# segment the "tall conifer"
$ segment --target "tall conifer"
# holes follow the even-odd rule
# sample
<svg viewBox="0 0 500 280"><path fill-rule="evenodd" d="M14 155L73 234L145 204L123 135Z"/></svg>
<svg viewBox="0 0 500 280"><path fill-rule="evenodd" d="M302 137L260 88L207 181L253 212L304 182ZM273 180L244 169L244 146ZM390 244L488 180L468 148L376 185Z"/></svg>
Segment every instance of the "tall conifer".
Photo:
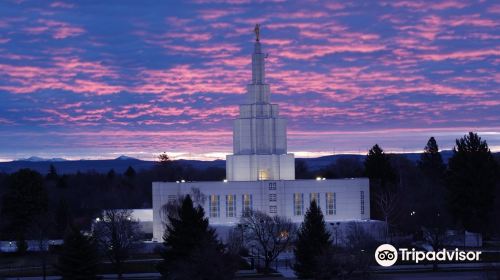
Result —
<svg viewBox="0 0 500 280"><path fill-rule="evenodd" d="M64 239L64 244L59 255L58 262L55 268L61 275L63 279L81 280L100 279L97 277L99 260L97 245L93 238L85 236L77 229L73 227L70 227Z"/></svg>
<svg viewBox="0 0 500 280"><path fill-rule="evenodd" d="M208 219L204 217L204 210L199 206L195 208L189 194L182 200L182 205L172 212L168 214L168 222L164 236L164 242L165 250L161 253L163 260L158 264L157 268L162 275L163 279L204 279L208 280L225 279L231 279L234 275L235 269L224 250L222 243L218 240L214 229L210 228Z"/></svg>
<svg viewBox="0 0 500 280"><path fill-rule="evenodd" d="M332 243L330 234L327 230L323 215L315 200L313 200L310 205L309 209L307 211L303 222L299 230L297 237L298 237L295 250L294 250L296 262L294 266L294 270L299 278L314 278L316 273L315 273L318 268L318 257L327 253L332 247Z"/></svg>
<svg viewBox="0 0 500 280"><path fill-rule="evenodd" d="M448 200L452 216L454 217L455 221L460 222L468 231L484 232L487 230L494 204L495 185L498 174L497 164L492 155L487 143L483 140L476 133L470 132L462 138L456 140L456 145L453 150L453 155L449 161L449 167L447 176Z"/></svg>

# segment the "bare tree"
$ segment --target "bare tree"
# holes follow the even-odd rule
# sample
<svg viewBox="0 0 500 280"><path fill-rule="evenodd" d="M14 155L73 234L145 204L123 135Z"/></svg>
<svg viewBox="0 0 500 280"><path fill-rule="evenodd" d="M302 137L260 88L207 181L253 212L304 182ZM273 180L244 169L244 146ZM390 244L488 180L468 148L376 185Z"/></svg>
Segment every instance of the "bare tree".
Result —
<svg viewBox="0 0 500 280"><path fill-rule="evenodd" d="M123 273L123 263L129 256L133 242L137 240L139 235L139 226L137 222L132 219L132 211L124 209L113 209L109 210L104 210L102 220L98 221L94 226L94 235L104 252L115 268L115 270L119 278L121 278Z"/></svg>
<svg viewBox="0 0 500 280"><path fill-rule="evenodd" d="M46 280L47 272L47 262L49 247L49 237L55 227L55 223L51 212L45 211L37 214L34 218L30 226L29 230L32 237L37 241L37 245L39 252L39 256L41 260L42 268L42 278Z"/></svg>
<svg viewBox="0 0 500 280"><path fill-rule="evenodd" d="M168 156L169 155L165 152L162 153L158 155L158 160L160 164L168 164L172 162L172 159Z"/></svg>
<svg viewBox="0 0 500 280"><path fill-rule="evenodd" d="M426 216L427 220L422 227L422 231L424 239L431 246L434 251L436 251L443 248L450 238L446 235L447 231L446 225L448 224L446 221L446 216L438 212L433 215ZM437 262L433 262L433 270L436 271L438 270L438 266Z"/></svg>
<svg viewBox="0 0 500 280"><path fill-rule="evenodd" d="M396 218L399 210L398 205L398 194L394 192L384 191L376 196L376 202L380 211L385 222L385 230L386 242L389 242L390 231L390 227L393 222Z"/></svg>
<svg viewBox="0 0 500 280"><path fill-rule="evenodd" d="M359 222L354 222L349 225L347 236L347 244L346 248L349 254L352 258L353 263L352 268L361 272L365 278L368 276L371 264L373 260L373 254L377 246L377 242L370 234ZM352 271L348 272L351 273Z"/></svg>
<svg viewBox="0 0 500 280"><path fill-rule="evenodd" d="M272 261L276 260L278 256L290 246L295 234L296 228L290 219L278 216L274 216L272 217L260 211L248 211L241 219L242 228L244 231L245 244L248 246L257 246L257 256L264 258L265 270L268 273Z"/></svg>

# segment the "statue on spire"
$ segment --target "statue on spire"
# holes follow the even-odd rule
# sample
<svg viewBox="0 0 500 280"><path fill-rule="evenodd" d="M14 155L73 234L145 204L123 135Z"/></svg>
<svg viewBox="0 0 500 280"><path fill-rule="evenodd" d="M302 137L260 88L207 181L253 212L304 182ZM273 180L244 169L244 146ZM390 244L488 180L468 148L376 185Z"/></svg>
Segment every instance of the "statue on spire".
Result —
<svg viewBox="0 0 500 280"><path fill-rule="evenodd" d="M254 32L256 36L256 41L259 42L260 34L260 24L256 24L254 30Z"/></svg>

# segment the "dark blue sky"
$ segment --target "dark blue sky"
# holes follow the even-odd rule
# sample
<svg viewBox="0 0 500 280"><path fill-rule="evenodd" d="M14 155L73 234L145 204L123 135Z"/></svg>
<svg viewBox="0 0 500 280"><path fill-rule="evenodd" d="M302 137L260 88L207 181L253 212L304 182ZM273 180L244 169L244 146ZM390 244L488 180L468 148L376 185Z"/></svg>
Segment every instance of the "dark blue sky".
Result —
<svg viewBox="0 0 500 280"><path fill-rule="evenodd" d="M196 0L188 1L0 1L0 161L30 156L78 158L112 158L122 154L148 159L163 151L183 158L215 158L230 152L232 119L237 115L237 105L244 100L245 86L250 80L250 59L254 23L260 23L263 48L269 55L266 64L273 102L280 104L281 114L288 118L289 150L303 156L350 152L365 153L375 142L391 152L420 151L430 136L435 136L442 148L452 148L454 139L474 130L488 141L492 150L500 150L500 94L499 90L500 38L499 25L500 5L494 1L352 1L293 1Z"/></svg>

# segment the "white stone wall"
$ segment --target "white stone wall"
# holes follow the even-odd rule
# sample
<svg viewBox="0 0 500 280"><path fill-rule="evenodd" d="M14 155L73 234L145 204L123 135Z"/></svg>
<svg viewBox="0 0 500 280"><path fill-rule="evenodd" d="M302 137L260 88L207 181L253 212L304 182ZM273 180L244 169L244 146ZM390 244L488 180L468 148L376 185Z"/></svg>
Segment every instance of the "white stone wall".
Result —
<svg viewBox="0 0 500 280"><path fill-rule="evenodd" d="M233 134L233 152L237 155L262 154L285 154L287 150L286 145L286 120L282 118L239 118L234 121Z"/></svg>
<svg viewBox="0 0 500 280"><path fill-rule="evenodd" d="M276 215L270 212L272 206L276 206L277 212L276 214L290 218L293 222L299 223L303 221L304 214L310 203L309 197L310 193L319 193L319 204L325 215L325 219L328 223L338 221L369 220L370 216L369 186L368 179L362 178L354 179L318 180L279 180L257 181L201 182L172 183L160 182L153 182L153 240L160 241L163 235L164 228L160 214L161 207L169 201L167 199L191 193L193 187L208 197L203 206L208 218L209 212L208 195L219 195L220 217L209 219L211 225L224 225L231 226L238 224L242 211L242 195L247 194L252 194L252 209L265 212L271 215ZM326 199L324 195L328 192L334 192L336 196L336 215L329 215L325 212L326 206ZM226 217L226 195L236 195L236 209L237 217L231 218ZM294 215L293 193L303 194L304 198L303 205L304 213L300 215ZM361 213L360 191L364 191L364 214ZM270 201L270 195L276 194L276 201Z"/></svg>
<svg viewBox="0 0 500 280"><path fill-rule="evenodd" d="M255 154L253 155L228 155L226 158L226 176L229 181L256 181L261 179L268 180L291 180L295 179L294 156L293 154L286 154L276 155L278 154L262 155Z"/></svg>

